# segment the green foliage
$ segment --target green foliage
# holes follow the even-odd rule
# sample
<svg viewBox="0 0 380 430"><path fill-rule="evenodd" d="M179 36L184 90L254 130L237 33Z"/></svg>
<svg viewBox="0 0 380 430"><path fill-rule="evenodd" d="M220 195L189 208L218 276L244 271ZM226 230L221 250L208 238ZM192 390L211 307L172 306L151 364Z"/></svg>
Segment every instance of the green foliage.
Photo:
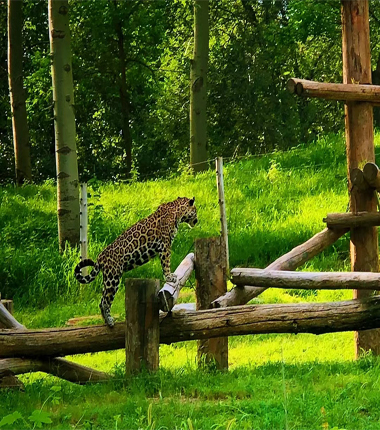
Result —
<svg viewBox="0 0 380 430"><path fill-rule="evenodd" d="M276 258L285 253L323 228L322 218L329 212L345 211L348 199L345 179L346 173L343 138L332 135L311 145L286 152L278 151L270 155L227 162L225 166L225 181L231 267L244 266L264 267ZM101 275L91 285L81 286L74 280L73 269L79 260L78 250L68 248L63 255L58 254L55 187L48 182L40 186L28 185L18 189L11 186L0 188L0 229L2 233L2 242L0 248L0 273L3 297L10 297L25 305L43 307L49 303L58 301L65 305L79 300L87 303L85 312L97 312L97 304L101 288ZM111 242L128 227L153 212L160 203L182 196L195 196L200 222L193 230L182 225L173 247L172 267L176 267L187 253L192 250L194 238L219 235L219 212L217 195L215 187L215 173L210 171L195 178L184 173L168 181L160 180L128 184L89 181L89 256L94 259L104 247ZM313 260L320 270L342 270L346 267L348 255L347 238L342 238L335 246ZM148 264L127 273L125 276L162 278L159 260L154 260ZM122 302L117 301L116 308L124 309Z"/></svg>
<svg viewBox="0 0 380 430"><path fill-rule="evenodd" d="M189 0L136 1L72 0L70 6L78 153L81 179L122 180L126 179L120 92L121 77L117 25L121 22L126 60L126 77L129 113L129 125L133 146L133 178L145 179L170 176L189 164L189 68L193 39L193 3ZM208 115L209 152L211 157L221 155L225 157L267 153L277 149L286 149L310 142L318 136L343 130L344 115L342 103L297 98L287 92L285 83L291 77L334 82L342 80L340 5L338 0L318 2L312 0L240 1L217 0L210 4L210 39ZM24 43L25 47L24 80L28 96L27 104L32 152L33 175L36 182L55 177L54 138L47 13L47 1L24 0ZM0 105L5 113L0 122L0 181L10 181L13 177L13 151L6 66L0 67ZM371 1L370 17L374 80L380 82L379 41L380 4ZM1 64L6 65L6 2L0 2L0 41L4 49L0 50ZM378 122L379 112L375 109L375 118Z"/></svg>

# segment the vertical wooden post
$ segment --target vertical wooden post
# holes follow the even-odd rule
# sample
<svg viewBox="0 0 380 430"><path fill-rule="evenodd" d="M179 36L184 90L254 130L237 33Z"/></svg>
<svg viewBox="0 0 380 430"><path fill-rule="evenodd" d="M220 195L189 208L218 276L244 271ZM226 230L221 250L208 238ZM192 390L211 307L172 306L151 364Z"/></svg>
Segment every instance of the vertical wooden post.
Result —
<svg viewBox="0 0 380 430"><path fill-rule="evenodd" d="M140 372L144 369L151 371L157 370L159 365L159 312L157 294L160 285L159 280L145 279L127 279L125 296L126 312L126 375L130 375Z"/></svg>
<svg viewBox="0 0 380 430"><path fill-rule="evenodd" d="M88 259L88 239L87 235L88 231L88 216L87 193L87 183L81 183L80 186L81 197L80 198L80 254L81 260ZM83 276L86 276L88 273L88 267L83 267L82 272Z"/></svg>
<svg viewBox="0 0 380 430"><path fill-rule="evenodd" d="M223 164L223 157L216 157L216 166L217 184L219 204L220 211L221 229L221 235L223 239L226 252L226 268L228 274L229 272L229 254L228 237L228 233L226 211L225 198L224 187Z"/></svg>
<svg viewBox="0 0 380 430"><path fill-rule="evenodd" d="M371 103L357 102L348 102L345 106L345 121L348 173L350 196L350 208L352 212L363 211L376 211L376 200L372 190L365 191L352 187L351 172L366 162L371 162L375 161L373 130L373 109ZM342 26L343 74L343 82L347 84L355 83L366 84L371 84L371 70L369 24L369 7L368 0L341 0ZM375 272L379 271L377 227L372 227L351 229L351 265L353 271L371 271ZM355 333L357 357L361 349L366 350L371 349L375 354L380 354L380 329ZM366 297L373 294L371 291L355 290L354 297L359 298Z"/></svg>
<svg viewBox="0 0 380 430"><path fill-rule="evenodd" d="M213 300L226 293L227 287L226 254L223 239L220 237L204 238L195 240L195 264L196 290L197 310L209 308ZM199 340L198 343L198 361L199 365L210 363L215 363L217 369L228 369L228 337Z"/></svg>

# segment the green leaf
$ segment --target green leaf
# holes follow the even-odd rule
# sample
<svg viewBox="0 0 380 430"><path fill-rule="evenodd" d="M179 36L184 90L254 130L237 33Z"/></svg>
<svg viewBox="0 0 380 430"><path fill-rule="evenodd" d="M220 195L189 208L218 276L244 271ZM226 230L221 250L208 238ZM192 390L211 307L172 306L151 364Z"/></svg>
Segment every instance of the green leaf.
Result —
<svg viewBox="0 0 380 430"><path fill-rule="evenodd" d="M6 425L11 425L17 421L18 420L23 418L20 412L16 411L12 412L14 413L4 416L0 422L0 427L2 427Z"/></svg>
<svg viewBox="0 0 380 430"><path fill-rule="evenodd" d="M34 422L37 427L40 428L42 427L42 424L48 424L52 423L52 421L50 417L51 413L40 410L34 410L30 417L28 419L33 422Z"/></svg>

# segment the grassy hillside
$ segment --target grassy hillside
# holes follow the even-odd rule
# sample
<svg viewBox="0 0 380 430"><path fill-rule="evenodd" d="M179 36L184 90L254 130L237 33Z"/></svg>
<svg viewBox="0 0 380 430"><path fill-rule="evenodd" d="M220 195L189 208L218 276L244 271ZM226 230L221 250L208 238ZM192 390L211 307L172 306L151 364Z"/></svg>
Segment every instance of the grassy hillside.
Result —
<svg viewBox="0 0 380 430"><path fill-rule="evenodd" d="M315 429L378 429L379 360L369 355L354 363L353 333L321 335L269 335L230 338L229 364L231 370L228 374L198 371L196 367L196 342L160 346L161 370L154 376L145 375L126 382L123 375L124 350L71 357L77 362L114 373L115 378L110 384L80 387L38 374L22 376L27 385L25 393L0 393L0 421L7 414L19 411L22 416L10 428L33 428L32 413L41 409L52 421L46 428L119 429L252 429ZM341 137L329 136L314 143L285 153L279 152L267 156L225 161L225 180L231 266L263 267L324 228L322 218L329 212L346 211L348 200L344 143ZM16 317L28 327L45 327L63 325L71 317L98 313L101 290L101 276L91 285L79 286L73 277L73 269L79 258L77 250L69 250L63 255L58 254L55 189L51 182L40 186L29 185L19 189L10 187L0 188L0 275L2 296L13 298L16 304ZM193 230L182 225L174 244L172 268L192 249L194 238L219 234L219 212L214 171L193 178L184 172L171 179L129 184L106 184L93 181L90 185L89 254L93 258L126 228L155 210L160 203L182 196L195 196L200 222ZM267 303L282 302L341 300L352 296L350 291L283 291L268 290L254 301ZM349 270L348 237L342 239L306 265L302 270ZM159 261L155 260L124 276L162 278ZM116 296L113 312L124 316L123 290ZM194 301L194 294L191 281L181 296L181 301Z"/></svg>

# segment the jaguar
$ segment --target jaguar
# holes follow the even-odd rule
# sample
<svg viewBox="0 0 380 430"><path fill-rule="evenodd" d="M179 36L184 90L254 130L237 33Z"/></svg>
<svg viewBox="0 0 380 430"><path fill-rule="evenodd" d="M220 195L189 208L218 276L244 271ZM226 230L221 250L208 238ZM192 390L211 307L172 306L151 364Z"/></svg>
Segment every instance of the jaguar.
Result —
<svg viewBox="0 0 380 430"><path fill-rule="evenodd" d="M111 315L111 307L123 273L146 263L158 254L160 258L163 274L166 282L173 283L177 281L175 273L171 273L171 247L178 230L179 224L186 223L191 227L195 226L198 221L196 208L194 204L195 198L179 197L174 201L162 204L158 208L153 214L139 221L126 230L101 252L95 262L91 259L83 259L75 268L75 277L81 284L87 284L93 281L102 270L103 276L103 289L101 301L99 306L105 323L112 328L114 324L114 319ZM86 276L82 275L81 269L85 267L93 267L92 271Z"/></svg>

